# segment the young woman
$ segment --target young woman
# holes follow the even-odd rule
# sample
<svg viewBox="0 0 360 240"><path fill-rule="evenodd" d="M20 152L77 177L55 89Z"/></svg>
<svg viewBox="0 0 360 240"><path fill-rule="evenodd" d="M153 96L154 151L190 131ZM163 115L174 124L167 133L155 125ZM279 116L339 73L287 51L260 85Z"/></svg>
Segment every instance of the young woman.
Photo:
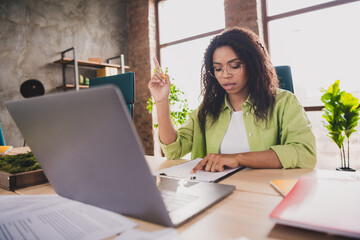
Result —
<svg viewBox="0 0 360 240"><path fill-rule="evenodd" d="M232 28L226 30L212 39L204 55L204 63L202 69L202 88L203 100L199 108L190 114L189 121L176 131L171 123L169 101L170 84L169 76L163 74L156 59L154 60L157 71L152 77L149 83L149 88L156 103L158 118L160 140L163 151L168 159L178 159L191 151L191 159L204 158L193 170L217 171L221 171L226 167L244 166L254 168L313 168L316 163L316 155L315 138L311 129L310 123L301 105L292 93L278 88L278 81L275 70L271 63L267 50L260 42L258 36L250 30L242 28Z"/></svg>

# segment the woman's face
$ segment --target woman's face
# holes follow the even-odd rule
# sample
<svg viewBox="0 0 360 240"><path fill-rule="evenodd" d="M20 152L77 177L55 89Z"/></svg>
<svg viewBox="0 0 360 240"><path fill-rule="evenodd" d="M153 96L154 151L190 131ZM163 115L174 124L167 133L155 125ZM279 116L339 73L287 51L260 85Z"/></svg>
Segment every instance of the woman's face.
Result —
<svg viewBox="0 0 360 240"><path fill-rule="evenodd" d="M249 92L248 89L248 79L245 67L243 63L236 54L231 47L227 46L223 46L218 48L214 51L213 58L213 69L214 75L219 83L228 94L229 96L234 95L239 95L245 98L247 97Z"/></svg>

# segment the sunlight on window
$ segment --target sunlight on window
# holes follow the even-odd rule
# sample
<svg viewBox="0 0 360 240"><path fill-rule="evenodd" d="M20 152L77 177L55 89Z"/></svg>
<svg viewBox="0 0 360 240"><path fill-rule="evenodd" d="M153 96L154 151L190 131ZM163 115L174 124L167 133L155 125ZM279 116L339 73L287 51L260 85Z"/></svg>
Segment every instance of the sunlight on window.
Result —
<svg viewBox="0 0 360 240"><path fill-rule="evenodd" d="M184 92L188 101L190 109L194 110L200 103L202 99L199 98L200 93L201 89L200 86L201 78L200 78L204 52L212 37L203 38L172 46L161 49L161 59L163 67L168 67L171 80L173 80L174 84Z"/></svg>
<svg viewBox="0 0 360 240"><path fill-rule="evenodd" d="M224 0L170 0L168 1L163 1L159 2L159 18L160 40L160 44L177 40L224 28L225 24L224 9Z"/></svg>
<svg viewBox="0 0 360 240"><path fill-rule="evenodd" d="M170 1L163 1L159 2L160 44L183 39L189 37L225 28L224 4L224 0L172 0ZM161 48L160 50L161 60L161 64L163 68L168 67L170 77L174 80L175 85L184 92L190 108L192 110L198 107L202 99L199 98L201 89L200 87L201 81L200 75L204 52L209 43L212 36L189 41L182 43Z"/></svg>
<svg viewBox="0 0 360 240"><path fill-rule="evenodd" d="M292 69L295 95L304 106L324 105L320 99L322 94L319 89L327 88L338 79L341 79L340 89L352 93L360 99L360 77L358 73L360 48L360 30L359 26L360 20L360 3L357 2L325 9L269 22L269 43L273 65L290 65ZM338 148L328 135L328 131L323 125L322 111L307 112L316 138L317 155L320 160L316 168L326 168L330 166L338 166L340 157ZM309 1L268 0L269 7L281 11L287 11L306 6L297 4L310 3ZM351 159L355 159L360 153L360 125L351 137ZM359 162L353 161L352 167L360 166ZM311 1L311 5L318 4L324 1ZM274 12L268 15L278 14Z"/></svg>
<svg viewBox="0 0 360 240"><path fill-rule="evenodd" d="M360 22L360 2L335 7L269 22L269 42L273 65L290 65L292 69L294 84L294 90L301 103L305 106L314 105L323 105L320 100L321 94L320 89L328 87L338 79L340 79L342 89L353 93L356 97L360 98L360 77L358 73L359 63L358 57L360 54L360 29L358 25Z"/></svg>

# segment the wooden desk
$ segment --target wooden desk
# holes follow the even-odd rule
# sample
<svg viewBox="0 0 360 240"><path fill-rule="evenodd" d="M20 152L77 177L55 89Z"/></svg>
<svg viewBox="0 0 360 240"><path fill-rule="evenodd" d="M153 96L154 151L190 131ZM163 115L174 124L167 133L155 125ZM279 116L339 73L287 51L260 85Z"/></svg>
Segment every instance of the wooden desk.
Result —
<svg viewBox="0 0 360 240"><path fill-rule="evenodd" d="M269 214L283 198L270 186L269 182L274 179L297 178L303 175L322 175L347 174L334 171L303 169L282 170L278 169L274 170L266 169L244 169L221 181L220 183L236 185L236 190L229 196L198 215L177 229L182 239L236 239L242 237L246 237L249 239L344 239L344 238L316 232L274 224L269 218ZM13 193L5 190L0 190L0 195L13 194L52 194L54 191L49 183L17 190ZM160 169L184 162L186 160L168 160L151 156L145 156L151 170L155 170ZM150 231L162 229L164 227L158 225L131 218L139 224L139 229Z"/></svg>

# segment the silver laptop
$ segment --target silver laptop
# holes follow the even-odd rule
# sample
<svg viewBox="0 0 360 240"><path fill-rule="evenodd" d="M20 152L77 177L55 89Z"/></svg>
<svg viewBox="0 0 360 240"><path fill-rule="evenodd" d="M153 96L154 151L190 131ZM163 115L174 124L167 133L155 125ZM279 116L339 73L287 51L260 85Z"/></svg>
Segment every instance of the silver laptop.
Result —
<svg viewBox="0 0 360 240"><path fill-rule="evenodd" d="M167 226L178 226L187 220L228 195L234 190L234 186L214 183L201 183L190 181L165 178L155 178L151 173L146 162L143 150L120 91L116 87L108 85L75 92L67 92L54 94L6 103L6 106L41 166L50 183L59 195L139 219Z"/></svg>

